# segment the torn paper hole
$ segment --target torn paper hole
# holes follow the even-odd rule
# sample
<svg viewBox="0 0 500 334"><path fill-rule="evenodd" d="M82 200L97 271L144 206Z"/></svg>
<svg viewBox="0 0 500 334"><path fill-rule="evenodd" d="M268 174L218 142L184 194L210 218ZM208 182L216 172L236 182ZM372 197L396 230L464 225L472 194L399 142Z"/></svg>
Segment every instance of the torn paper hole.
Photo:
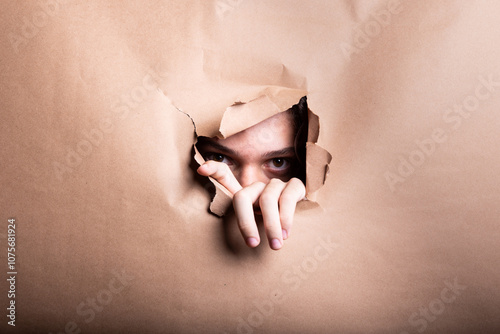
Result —
<svg viewBox="0 0 500 334"><path fill-rule="evenodd" d="M236 102L224 112L219 129L219 136L210 138L199 134L195 145L195 160L201 165L207 160L215 160L228 164L238 182L244 187L256 182L272 178L279 178L286 182L292 177L296 177L302 180L306 186L306 196L308 200L315 201L318 189L324 184L328 173L328 166L331 160L331 155L325 150L316 144L319 136L319 118L307 108L307 97L303 97L297 102L284 110L268 95L263 95L255 99L247 102ZM218 216L223 216L231 206L233 194L216 180L211 178L216 190L215 195L210 205L210 211Z"/></svg>

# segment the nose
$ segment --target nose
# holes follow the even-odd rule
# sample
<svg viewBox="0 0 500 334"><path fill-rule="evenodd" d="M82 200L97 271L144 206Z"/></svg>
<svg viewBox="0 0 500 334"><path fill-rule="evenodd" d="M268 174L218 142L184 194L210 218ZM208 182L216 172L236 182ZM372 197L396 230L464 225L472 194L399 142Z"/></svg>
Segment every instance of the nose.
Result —
<svg viewBox="0 0 500 334"><path fill-rule="evenodd" d="M261 182L268 183L269 181L268 177L267 177L259 166L249 165L245 165L241 167L239 174L237 178L242 187L248 186L256 182Z"/></svg>

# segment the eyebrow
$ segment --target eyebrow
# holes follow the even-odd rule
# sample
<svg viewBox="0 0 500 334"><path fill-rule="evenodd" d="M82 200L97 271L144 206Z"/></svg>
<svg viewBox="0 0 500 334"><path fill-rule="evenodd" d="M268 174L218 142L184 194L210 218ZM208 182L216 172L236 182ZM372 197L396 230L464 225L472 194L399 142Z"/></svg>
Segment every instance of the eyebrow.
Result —
<svg viewBox="0 0 500 334"><path fill-rule="evenodd" d="M238 152L223 145L215 141L207 140L203 140L199 142L200 148L205 148L209 147L219 151L224 154L231 156L239 156ZM281 157L286 157L291 155L295 155L295 147L287 147L282 149L271 151L266 152L260 157L266 159L272 158Z"/></svg>
<svg viewBox="0 0 500 334"><path fill-rule="evenodd" d="M282 149L273 151L269 151L263 154L262 157L262 158L266 158L285 157L292 155L295 155L295 148L293 147L289 147Z"/></svg>
<svg viewBox="0 0 500 334"><path fill-rule="evenodd" d="M219 151L224 154L235 156L237 155L237 152L215 141L205 139L199 142L200 147L204 148L208 146Z"/></svg>

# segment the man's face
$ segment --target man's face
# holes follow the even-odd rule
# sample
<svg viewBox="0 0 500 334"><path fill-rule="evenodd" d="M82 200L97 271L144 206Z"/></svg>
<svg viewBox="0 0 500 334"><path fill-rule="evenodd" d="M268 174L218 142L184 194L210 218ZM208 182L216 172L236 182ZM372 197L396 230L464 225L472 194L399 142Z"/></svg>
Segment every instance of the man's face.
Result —
<svg viewBox="0 0 500 334"><path fill-rule="evenodd" d="M227 164L243 188L257 181L268 183L273 177L286 181L295 176L298 166L294 145L295 133L292 118L290 112L281 112L251 127L224 139L200 137L197 147L204 159L222 162Z"/></svg>

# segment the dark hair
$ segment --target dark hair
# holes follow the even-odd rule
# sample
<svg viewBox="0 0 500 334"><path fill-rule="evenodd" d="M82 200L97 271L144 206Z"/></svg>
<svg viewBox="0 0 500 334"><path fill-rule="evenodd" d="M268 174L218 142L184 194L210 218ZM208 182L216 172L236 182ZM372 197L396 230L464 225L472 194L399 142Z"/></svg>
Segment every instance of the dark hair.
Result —
<svg viewBox="0 0 500 334"><path fill-rule="evenodd" d="M298 165L295 177L299 178L305 185L306 181L306 145L308 137L308 113L307 96L303 96L297 104L293 105L290 109L293 118L293 122L295 135L295 139L294 144L296 156L298 161Z"/></svg>

